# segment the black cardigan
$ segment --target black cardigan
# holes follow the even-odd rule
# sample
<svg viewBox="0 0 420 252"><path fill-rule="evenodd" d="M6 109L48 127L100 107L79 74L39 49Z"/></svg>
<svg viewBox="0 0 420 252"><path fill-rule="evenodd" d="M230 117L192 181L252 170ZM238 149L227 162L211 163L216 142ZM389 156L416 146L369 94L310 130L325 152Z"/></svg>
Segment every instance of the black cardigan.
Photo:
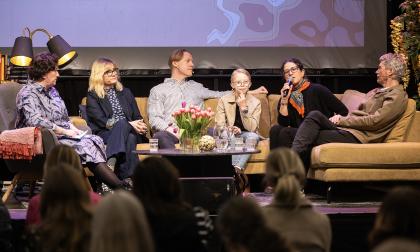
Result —
<svg viewBox="0 0 420 252"><path fill-rule="evenodd" d="M279 113L277 120L279 124L286 127L288 126L296 128L300 125L309 112L317 110L324 114L328 118L334 115L334 113L344 116L348 115L348 110L342 102L327 88L319 84L311 83L308 89L302 91L305 109L303 118L294 107L288 102L288 116L284 116ZM278 112L280 109L281 101L278 105Z"/></svg>

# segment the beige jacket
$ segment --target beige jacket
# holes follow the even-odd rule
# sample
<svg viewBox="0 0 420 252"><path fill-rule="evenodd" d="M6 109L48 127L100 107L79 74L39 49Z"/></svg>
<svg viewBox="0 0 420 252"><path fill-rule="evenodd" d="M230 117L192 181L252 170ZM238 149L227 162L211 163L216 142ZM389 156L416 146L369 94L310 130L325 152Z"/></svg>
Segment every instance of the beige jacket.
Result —
<svg viewBox="0 0 420 252"><path fill-rule="evenodd" d="M329 219L326 215L319 212L312 208L312 204L308 199L302 198L298 208L278 202L274 199L272 203L263 208L263 212L267 223L270 227L283 236L291 243L293 247L299 251L320 251L329 252L332 241L332 234L331 225Z"/></svg>
<svg viewBox="0 0 420 252"><path fill-rule="evenodd" d="M408 101L407 95L401 84L397 86L385 89L374 89L367 94L367 100L359 106L359 109L351 112L348 116L341 118L338 125L341 129L348 131L352 134L362 143L374 143L383 142L388 134L404 113L406 109Z"/></svg>
<svg viewBox="0 0 420 252"><path fill-rule="evenodd" d="M220 98L217 106L215 118L216 125L227 126L234 126L236 111L236 105L234 93L230 93ZM261 105L260 100L249 94L246 94L246 102L249 110L245 113L241 112L240 114L244 128L250 132L255 132L258 130L260 117L261 113Z"/></svg>

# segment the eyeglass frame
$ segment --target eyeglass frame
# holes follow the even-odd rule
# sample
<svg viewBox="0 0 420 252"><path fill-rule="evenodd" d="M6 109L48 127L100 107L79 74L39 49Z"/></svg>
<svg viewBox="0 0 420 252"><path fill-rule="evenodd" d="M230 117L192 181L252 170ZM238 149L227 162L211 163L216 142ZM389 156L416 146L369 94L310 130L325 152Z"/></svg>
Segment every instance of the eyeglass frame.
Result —
<svg viewBox="0 0 420 252"><path fill-rule="evenodd" d="M113 76L114 73L115 75L119 76L119 68L114 68L106 71L105 71L103 75L109 77Z"/></svg>
<svg viewBox="0 0 420 252"><path fill-rule="evenodd" d="M300 66L294 66L287 70L284 70L283 73L285 75L289 74L291 71L291 74L295 73L296 71L301 70L299 67Z"/></svg>
<svg viewBox="0 0 420 252"><path fill-rule="evenodd" d="M238 84L242 86L246 86L251 84L251 81L248 80L244 81L236 81L231 83L234 84L237 86Z"/></svg>

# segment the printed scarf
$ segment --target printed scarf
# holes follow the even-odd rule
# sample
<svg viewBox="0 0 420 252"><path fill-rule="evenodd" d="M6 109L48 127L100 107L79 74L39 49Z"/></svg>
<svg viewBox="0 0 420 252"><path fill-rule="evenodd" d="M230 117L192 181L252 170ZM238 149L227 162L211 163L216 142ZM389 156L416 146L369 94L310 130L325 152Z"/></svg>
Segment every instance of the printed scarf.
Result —
<svg viewBox="0 0 420 252"><path fill-rule="evenodd" d="M301 92L306 89L310 86L310 82L306 80L302 80L297 86L294 86L289 100L291 105L295 108L302 117L303 119L304 115L304 110L305 112L304 105L303 95Z"/></svg>

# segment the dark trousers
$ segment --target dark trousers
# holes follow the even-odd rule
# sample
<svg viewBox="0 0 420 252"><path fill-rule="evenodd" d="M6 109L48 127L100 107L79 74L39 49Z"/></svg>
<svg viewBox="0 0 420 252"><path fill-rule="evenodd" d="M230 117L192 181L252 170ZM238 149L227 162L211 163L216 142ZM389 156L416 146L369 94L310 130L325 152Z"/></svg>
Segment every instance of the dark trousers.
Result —
<svg viewBox="0 0 420 252"><path fill-rule="evenodd" d="M339 129L324 115L318 111L311 111L304 120L298 129L295 136L294 140L292 144L292 149L296 151L300 156L306 167L308 170L310 163L310 154L313 147L323 144L336 142L341 143L361 143L350 132L343 130Z"/></svg>
<svg viewBox="0 0 420 252"><path fill-rule="evenodd" d="M294 139L297 132L297 128L281 126L282 125L274 125L270 130L269 136L270 142L270 150L280 147L284 147L291 148Z"/></svg>
<svg viewBox="0 0 420 252"><path fill-rule="evenodd" d="M179 140L176 136L171 133L170 133L167 131L158 131L153 134L153 138L158 139L158 145L159 149L175 149L175 144L179 142Z"/></svg>
<svg viewBox="0 0 420 252"><path fill-rule="evenodd" d="M98 135L103 139L106 146L106 154L108 158L112 157L116 157L117 159L116 171L115 172L120 179L128 178L132 175L136 166L139 162L138 155L132 151L136 150L136 144L142 142L141 138L135 131L132 127L127 120L120 120L113 125L112 129L99 132Z"/></svg>

